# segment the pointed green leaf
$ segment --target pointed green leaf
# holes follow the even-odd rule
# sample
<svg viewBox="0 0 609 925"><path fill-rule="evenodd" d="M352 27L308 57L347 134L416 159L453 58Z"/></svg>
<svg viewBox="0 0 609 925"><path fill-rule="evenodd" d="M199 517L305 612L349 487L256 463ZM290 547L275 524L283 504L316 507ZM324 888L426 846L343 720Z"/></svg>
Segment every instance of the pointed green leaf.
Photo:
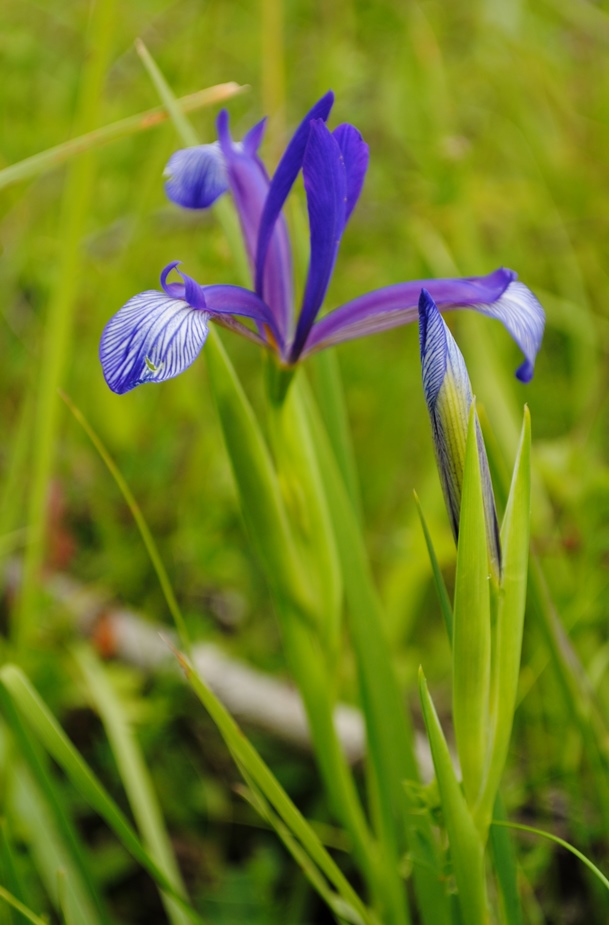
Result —
<svg viewBox="0 0 609 925"><path fill-rule="evenodd" d="M18 899L2 886L0 886L0 899L9 905L13 909L19 913L20 921L27 921L32 923L32 925L48 925L47 920L41 918L34 913L29 909Z"/></svg>
<svg viewBox="0 0 609 925"><path fill-rule="evenodd" d="M92 808L101 815L129 852L180 905L193 921L201 923L201 919L184 901L142 845L129 822L68 738L59 724L21 670L14 665L6 664L0 670L0 680L8 692L18 711L44 747L65 772L72 782Z"/></svg>
<svg viewBox="0 0 609 925"><path fill-rule="evenodd" d="M499 792L495 800L493 814L493 822L490 829L489 841L492 853L494 868L496 872L502 911L505 925L524 925L522 910L518 888L516 855L511 836L505 827L497 824L506 821L505 810Z"/></svg>
<svg viewBox="0 0 609 925"><path fill-rule="evenodd" d="M260 792L322 873L347 903L366 921L370 919L370 914L341 871L324 847L317 835L296 807L268 767L225 708L209 689L185 657L176 653L181 666L195 693L218 728L236 763L244 769Z"/></svg>
<svg viewBox="0 0 609 925"><path fill-rule="evenodd" d="M417 493L413 492L414 498L425 540L427 548L439 602L445 625L449 642L452 646L453 636L453 615L452 608L446 587L428 528Z"/></svg>
<svg viewBox="0 0 609 925"><path fill-rule="evenodd" d="M473 807L480 794L484 780L487 757L491 642L489 557L477 435L477 423L474 400L470 410L461 505L455 586L453 641L453 715L457 747L462 770L464 790L469 805Z"/></svg>
<svg viewBox="0 0 609 925"><path fill-rule="evenodd" d="M484 854L484 846L479 835L456 777L450 753L421 668L419 670L419 691L425 724L437 778L443 813L451 849L451 856L458 890L463 921L471 925L488 925Z"/></svg>
<svg viewBox="0 0 609 925"><path fill-rule="evenodd" d="M127 722L118 700L102 666L92 651L80 645L73 653L86 682L91 699L104 725L138 828L151 855L177 892L186 899L186 892L164 822L162 813L152 780L137 742ZM171 898L161 894L168 918L173 925L184 925L190 919Z"/></svg>
<svg viewBox="0 0 609 925"><path fill-rule="evenodd" d="M15 819L19 819L27 831L33 854L36 855L36 865L53 901L57 906L56 871L61 867L70 873L70 900L91 925L108 925L110 918L92 872L87 846L83 842L54 778L49 772L48 764L32 739L6 689L0 683L0 705L3 716L14 740L15 755L11 755L7 788L10 794L9 802ZM44 840L39 838L41 827L45 834ZM18 771L12 770L16 764Z"/></svg>
<svg viewBox="0 0 609 925"><path fill-rule="evenodd" d="M478 812L479 817L488 823L507 755L516 702L525 608L529 553L530 493L530 457L531 431L529 410L525 407L520 443L514 468L511 487L501 531L502 559L502 572L499 592L494 640L493 674L491 700L491 753L488 776Z"/></svg>

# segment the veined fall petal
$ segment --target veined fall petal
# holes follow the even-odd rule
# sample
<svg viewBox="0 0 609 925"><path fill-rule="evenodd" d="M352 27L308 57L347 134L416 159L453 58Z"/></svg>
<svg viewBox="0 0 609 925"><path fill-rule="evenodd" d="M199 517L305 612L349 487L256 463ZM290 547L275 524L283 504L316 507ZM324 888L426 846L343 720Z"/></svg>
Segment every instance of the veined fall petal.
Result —
<svg viewBox="0 0 609 925"><path fill-rule="evenodd" d="M146 382L160 382L178 375L193 363L205 343L210 319L224 323L225 317L230 327L236 327L235 316L249 318L261 327L266 326L274 338L277 332L269 308L252 292L237 286L223 285L201 286L185 274L180 274L183 282L167 282L168 274L177 267L176 261L166 267L161 275L162 292L154 290L143 292L130 299L107 323L101 337L99 353L105 379L110 388L120 395ZM258 335L239 324L241 331L260 341Z"/></svg>
<svg viewBox="0 0 609 925"><path fill-rule="evenodd" d="M455 540L458 536L469 415L473 397L465 361L428 290L422 289L419 300L420 347L424 391L431 422L434 447L441 484ZM488 462L479 423L476 418L476 426L483 492L489 558L495 574L499 574L501 559L498 524Z"/></svg>

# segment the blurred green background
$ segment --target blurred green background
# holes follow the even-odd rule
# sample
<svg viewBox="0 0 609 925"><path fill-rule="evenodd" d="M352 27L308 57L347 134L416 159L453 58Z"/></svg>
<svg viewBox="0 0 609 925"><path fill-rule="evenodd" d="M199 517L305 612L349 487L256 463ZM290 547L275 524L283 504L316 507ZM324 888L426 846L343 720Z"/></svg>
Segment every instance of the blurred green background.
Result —
<svg viewBox="0 0 609 925"><path fill-rule="evenodd" d="M609 581L608 354L608 274L609 8L586 0L480 0L476 3L336 0L330 3L128 0L109 27L109 59L94 128L157 105L157 97L132 44L140 35L179 96L227 80L250 86L228 104L236 138L266 113L270 116L265 161L273 167L287 136L313 102L331 87L337 99L331 123L353 122L370 145L371 163L364 191L343 242L326 307L405 278L484 274L502 265L515 269L547 309L547 329L534 380L525 388L513 378L519 354L500 324L464 313L450 320L498 445L511 466L523 402L531 406L535 449L534 538L557 610L604 709L609 709L607 606ZM167 124L102 147L93 155L90 197L75 261L74 324L59 381L106 443L145 513L194 634L269 672L285 674L268 592L241 524L234 488L208 388L204 356L178 379L119 397L107 390L96 355L104 322L134 293L157 287L160 270L173 258L201 282L239 282L226 241L211 215L182 212L164 198L161 172L179 140ZM388 628L403 685L414 705L415 671L422 662L438 703L449 702L449 655L412 498L413 487L420 495L450 583L454 556L435 468L420 375L416 325L337 348L361 483L369 550L390 620ZM113 677L144 745L186 876L209 922L323 922L325 914L271 835L255 828L255 817L231 792L237 776L213 728L177 682L113 664ZM64 285L66 166L0 190L1 392L0 443L2 554L5 563L24 552L38 443L30 408L41 387L49 306ZM62 405L52 463L44 569L67 573L159 623L169 622L161 592L129 511L87 437ZM85 56L97 40L87 32L90 4L5 0L0 11L0 169L71 137ZM504 794L513 816L537 821L607 862L609 845L585 780L590 771L535 626L525 636L522 696ZM35 632L25 660L39 687L110 787L118 786L98 722L87 708L64 653L66 621L58 605L45 595L37 603ZM574 861L544 844L519 842L530 922L606 922L609 908ZM155 890L83 812L117 911L128 923L164 921ZM311 759L272 740L260 739L263 753L307 815L328 819ZM255 405L260 407L262 364L257 348L228 334L223 340ZM202 140L215 139L213 107L191 117ZM356 696L348 652L339 668L345 700ZM305 204L300 189L289 219L302 225ZM17 611L8 592L3 611L7 633ZM24 837L22 865L34 883Z"/></svg>

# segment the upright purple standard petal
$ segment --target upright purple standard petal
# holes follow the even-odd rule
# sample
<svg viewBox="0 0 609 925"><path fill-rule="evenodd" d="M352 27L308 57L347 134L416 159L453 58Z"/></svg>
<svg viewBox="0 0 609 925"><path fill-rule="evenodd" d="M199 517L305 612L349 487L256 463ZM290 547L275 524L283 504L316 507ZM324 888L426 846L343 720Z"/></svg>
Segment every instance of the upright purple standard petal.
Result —
<svg viewBox="0 0 609 925"><path fill-rule="evenodd" d="M387 330L416 320L419 295L422 288L427 289L441 311L464 308L470 308L501 321L525 355L525 361L515 373L521 381L529 381L533 373L535 358L541 343L545 321L543 309L531 291L519 281L513 271L501 268L486 276L457 279L421 280L397 284L368 293L332 311L315 325L308 338L304 355L347 340Z"/></svg>
<svg viewBox="0 0 609 925"><path fill-rule="evenodd" d="M333 270L345 222L347 194L347 182L344 162L339 145L323 121L319 119L312 122L303 164L303 173L309 216L311 249L309 266L302 307L289 359L293 363L298 359L325 296Z"/></svg>
<svg viewBox="0 0 609 925"><path fill-rule="evenodd" d="M169 199L180 206L191 209L204 209L212 205L228 188L228 179L224 157L218 143L195 146L176 151L170 158L164 172L166 178L165 191Z"/></svg>
<svg viewBox="0 0 609 925"><path fill-rule="evenodd" d="M207 338L209 315L206 311L191 308L187 303L156 291L148 291L131 298L106 325L102 334L99 354L106 382L115 393L122 394L146 382L160 382L178 375L191 365L199 353Z"/></svg>
<svg viewBox="0 0 609 925"><path fill-rule="evenodd" d="M259 239L257 244L255 286L257 293L261 294L268 249L275 226L288 195L301 169L309 135L309 127L312 120L317 119L327 120L334 101L334 94L330 90L318 101L306 115L295 132L280 161L273 177L260 221Z"/></svg>
<svg viewBox="0 0 609 925"><path fill-rule="evenodd" d="M269 179L265 168L256 152L262 136L263 122L250 131L241 145L232 141L226 111L221 111L217 122L220 145L226 162L230 189L237 208L253 275L256 249L261 216L269 189ZM270 243L271 253L261 289L257 291L271 309L279 335L278 343L282 348L290 328L293 299L291 254L287 228L281 216L275 226Z"/></svg>
<svg viewBox="0 0 609 925"><path fill-rule="evenodd" d="M458 537L469 413L473 398L467 370L463 356L429 293L424 288L420 294L418 310L423 385L431 423L435 454L441 483L455 541ZM499 533L493 492L486 452L479 424L476 417L476 430L485 515L488 554L495 573L499 573L501 559Z"/></svg>
<svg viewBox="0 0 609 925"><path fill-rule="evenodd" d="M369 158L369 147L364 141L360 132L352 125L345 123L338 126L332 133L340 148L344 161L347 180L347 202L345 220L347 223L360 196L368 166Z"/></svg>

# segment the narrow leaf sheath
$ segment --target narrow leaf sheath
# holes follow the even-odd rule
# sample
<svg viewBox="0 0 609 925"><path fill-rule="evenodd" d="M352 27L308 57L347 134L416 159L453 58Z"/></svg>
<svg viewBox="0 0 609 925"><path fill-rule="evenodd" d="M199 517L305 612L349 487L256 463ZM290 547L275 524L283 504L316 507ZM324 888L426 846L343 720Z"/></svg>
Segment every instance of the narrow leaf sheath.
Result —
<svg viewBox="0 0 609 925"><path fill-rule="evenodd" d="M465 461L460 520L454 607L453 648L453 715L458 752L462 770L465 794L470 807L474 806L484 782L488 740L491 640L490 625L490 580L484 507L476 427L475 400L470 411Z"/></svg>

